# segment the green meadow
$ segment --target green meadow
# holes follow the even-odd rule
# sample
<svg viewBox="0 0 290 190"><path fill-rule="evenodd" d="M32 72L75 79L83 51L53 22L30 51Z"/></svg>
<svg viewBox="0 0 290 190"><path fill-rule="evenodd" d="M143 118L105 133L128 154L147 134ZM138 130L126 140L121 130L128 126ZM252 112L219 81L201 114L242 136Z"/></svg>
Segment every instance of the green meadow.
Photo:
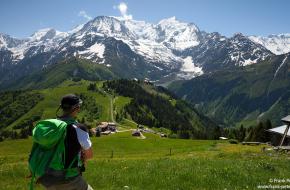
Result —
<svg viewBox="0 0 290 190"><path fill-rule="evenodd" d="M290 180L290 163L289 154L270 151L263 152L262 148L267 145L251 146L236 144L231 144L227 141L211 140L191 140L162 138L158 135L149 133L143 133L146 138L132 137L131 130L136 128L137 124L131 118L129 114L117 121L119 128L122 132L100 137L91 137L93 144L94 158L87 163L86 170L83 175L94 189L117 189L150 190L161 189L167 190L186 189L207 190L257 189L259 185L290 185L289 181L284 183L270 182L274 179L281 179ZM130 102L131 98L108 93L102 87L102 81L96 82L96 90L88 90L88 86L93 82L82 80L77 82L67 81L53 88L34 90L43 95L43 99L37 103L34 107L6 128L11 129L23 121L41 112L42 118L54 118L61 98L64 94L73 93L82 94L88 104L81 111L78 119L83 120L93 128L99 121L112 121L117 120L117 116L123 113L124 107ZM27 190L30 180L27 162L32 144L31 138L27 139L7 140L0 142L0 190ZM169 134L171 130L163 128L152 128L156 131ZM155 93L150 86L145 86L147 91ZM35 185L36 190L42 189L41 185ZM98 111L95 115L94 108L98 107ZM176 104L174 99L171 104Z"/></svg>
<svg viewBox="0 0 290 190"><path fill-rule="evenodd" d="M83 174L94 189L196 189L200 190L205 189L211 190L212 189L257 189L259 185L276 185L278 183L269 182L273 179L290 179L290 159L286 154L276 153L271 151L261 152L264 145L256 146L251 146L236 144L230 144L226 141L204 140L189 140L161 138L157 135L145 133L146 139L140 139L132 136L130 131L113 134L108 136L95 137L91 137L93 144L94 158L88 162L86 170ZM29 179L25 178L28 174L27 161L32 143L31 139L23 140L7 140L0 143L0 189L7 189L12 190L17 189L21 190L28 189ZM40 185L36 185L36 189L42 189ZM287 182L278 184L279 185L287 185Z"/></svg>

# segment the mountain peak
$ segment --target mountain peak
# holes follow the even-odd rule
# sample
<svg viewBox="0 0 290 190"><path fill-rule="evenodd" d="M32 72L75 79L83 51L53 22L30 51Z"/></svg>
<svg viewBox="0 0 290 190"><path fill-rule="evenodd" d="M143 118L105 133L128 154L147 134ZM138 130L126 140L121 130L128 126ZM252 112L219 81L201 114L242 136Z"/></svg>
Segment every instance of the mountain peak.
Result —
<svg viewBox="0 0 290 190"><path fill-rule="evenodd" d="M240 37L245 37L242 33L238 32L234 34L233 37L233 38Z"/></svg>
<svg viewBox="0 0 290 190"><path fill-rule="evenodd" d="M81 24L76 26L74 28L66 33L71 34L72 34L77 32L81 30L85 24Z"/></svg>
<svg viewBox="0 0 290 190"><path fill-rule="evenodd" d="M104 16L98 16L88 22L84 25L84 28L100 30L107 30L116 29L120 28L121 23L118 19L114 17Z"/></svg>
<svg viewBox="0 0 290 190"><path fill-rule="evenodd" d="M24 40L18 39L10 36L10 35L2 33L0 33L0 48L11 48L15 47L20 44L24 41L26 40Z"/></svg>
<svg viewBox="0 0 290 190"><path fill-rule="evenodd" d="M165 21L177 21L176 17L174 16L167 18L161 20L160 22Z"/></svg>
<svg viewBox="0 0 290 190"><path fill-rule="evenodd" d="M249 39L258 44L262 45L273 53L277 55L285 54L286 53L290 52L290 34L288 33L284 33L286 34L282 34L274 35L274 34L267 36L269 37L255 36L249 36Z"/></svg>
<svg viewBox="0 0 290 190"><path fill-rule="evenodd" d="M52 39L56 34L56 30L52 28L43 28L45 29L41 29L37 31L33 34L32 35L30 38L30 40L35 41L42 41L48 39Z"/></svg>
<svg viewBox="0 0 290 190"><path fill-rule="evenodd" d="M172 17L168 17L170 18L163 19L158 22L158 25L167 25L179 23L181 22L175 18L177 17L174 16Z"/></svg>
<svg viewBox="0 0 290 190"><path fill-rule="evenodd" d="M131 39L135 39L135 34L125 25L123 21L120 20L115 17L107 16L99 16L95 18L86 23L79 31L78 29L78 36L82 36L83 37L88 35L93 36L95 35L100 36L113 37L119 39L124 39L126 40Z"/></svg>

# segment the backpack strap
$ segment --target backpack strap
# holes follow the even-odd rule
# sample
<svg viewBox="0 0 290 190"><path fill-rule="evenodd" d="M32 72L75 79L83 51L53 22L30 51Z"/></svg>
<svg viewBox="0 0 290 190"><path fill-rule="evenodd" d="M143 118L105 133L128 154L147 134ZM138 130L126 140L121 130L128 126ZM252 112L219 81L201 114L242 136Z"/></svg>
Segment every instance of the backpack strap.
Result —
<svg viewBox="0 0 290 190"><path fill-rule="evenodd" d="M29 188L31 190L35 189L34 188L33 184L34 185L35 178L35 174L32 174L30 183Z"/></svg>
<svg viewBox="0 0 290 190"><path fill-rule="evenodd" d="M72 168L73 164L77 161L79 163L81 161L78 154L77 154L71 162L68 168L65 169L66 172L65 179L68 179L70 177L74 177L76 173L80 173L79 171L79 167L76 167ZM70 118L68 119L63 119L62 121L66 122L68 127L69 124L70 125L79 123L75 120ZM64 160L66 159L66 155L64 151Z"/></svg>
<svg viewBox="0 0 290 190"><path fill-rule="evenodd" d="M68 179L70 177L74 177L75 175L75 173L79 173L79 168L77 167L72 168L73 163L76 161L78 161L79 163L80 158L79 160L79 155L76 155L72 161L67 169L65 169L66 172L65 179Z"/></svg>

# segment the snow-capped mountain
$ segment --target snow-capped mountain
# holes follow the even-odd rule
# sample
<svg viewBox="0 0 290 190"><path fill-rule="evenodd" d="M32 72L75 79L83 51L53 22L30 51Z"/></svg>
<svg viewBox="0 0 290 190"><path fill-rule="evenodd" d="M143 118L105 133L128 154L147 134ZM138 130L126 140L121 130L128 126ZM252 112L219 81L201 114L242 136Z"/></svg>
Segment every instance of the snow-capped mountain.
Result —
<svg viewBox="0 0 290 190"><path fill-rule="evenodd" d="M22 43L23 43L23 40L21 40L14 38L10 37L9 35L3 34L0 33L0 49L5 48L12 48L17 46Z"/></svg>
<svg viewBox="0 0 290 190"><path fill-rule="evenodd" d="M40 69L47 65L69 57L76 56L90 60L98 64L103 64L109 67L116 72L122 77L131 77L137 75L140 77L147 77L153 80L161 80L165 78L180 78L189 79L204 73L226 68L253 64L265 59L273 54L268 49L265 44L261 44L256 42L253 37L248 37L239 33L230 38L223 36L218 33L211 33L201 32L197 26L191 23L186 23L178 20L174 17L162 20L156 24L149 23L142 21L131 20L115 17L99 16L67 32L60 32L54 29L49 28L39 30L29 37L25 39L17 39L0 33L0 63L2 71L9 68L9 75L3 72L7 80L22 74L23 75L34 70ZM21 74L12 72L14 67L21 68ZM283 51L287 52L287 42L283 47ZM276 40L278 45L280 41ZM281 35L279 39L283 39Z"/></svg>
<svg viewBox="0 0 290 190"><path fill-rule="evenodd" d="M2 48L2 54L5 50L6 54L7 54L11 55L4 61L0 62L1 65L6 64L16 64L22 61L23 59L35 56L41 53L48 52L56 47L57 47L60 42L61 41L68 36L68 33L64 32L60 32L50 28L45 28L47 29L42 29L36 32L26 39L19 40L19 39L14 38L7 35L0 35L0 48ZM0 61L1 59L1 51L0 53Z"/></svg>
<svg viewBox="0 0 290 190"><path fill-rule="evenodd" d="M277 55L285 54L286 53L290 52L290 33L287 34L271 35L267 36L269 37L253 36L249 36L249 40L250 38L252 41L262 45L273 53Z"/></svg>
<svg viewBox="0 0 290 190"><path fill-rule="evenodd" d="M183 56L191 56L193 62L197 67L202 68L202 73L205 73L232 67L239 66L244 66L256 63L267 58L273 54L261 45L253 42L241 33L235 34L232 38L227 38L223 36L218 33L208 33L202 32L201 36L202 36L200 45L186 50L179 53Z"/></svg>

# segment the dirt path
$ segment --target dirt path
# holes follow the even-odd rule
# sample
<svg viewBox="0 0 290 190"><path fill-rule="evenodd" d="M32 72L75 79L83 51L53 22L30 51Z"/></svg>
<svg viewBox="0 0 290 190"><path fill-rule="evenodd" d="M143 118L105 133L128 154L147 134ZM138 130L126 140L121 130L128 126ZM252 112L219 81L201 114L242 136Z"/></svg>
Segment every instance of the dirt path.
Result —
<svg viewBox="0 0 290 190"><path fill-rule="evenodd" d="M120 132L124 132L133 131L135 129L129 129L125 130L117 131L119 133Z"/></svg>
<svg viewBox="0 0 290 190"><path fill-rule="evenodd" d="M104 90L102 90L109 98L110 99L109 112L110 118L107 118L112 121L110 122L113 122L117 124L114 118L113 111L114 113L113 106L113 99L112 95L108 93Z"/></svg>
<svg viewBox="0 0 290 190"><path fill-rule="evenodd" d="M146 139L146 136L143 135L141 131L140 134L139 140L140 139Z"/></svg>
<svg viewBox="0 0 290 190"><path fill-rule="evenodd" d="M115 118L114 120L114 115L113 111L114 113L113 106L113 97L111 95L107 95L110 97L110 111L111 121L115 123L116 123Z"/></svg>

